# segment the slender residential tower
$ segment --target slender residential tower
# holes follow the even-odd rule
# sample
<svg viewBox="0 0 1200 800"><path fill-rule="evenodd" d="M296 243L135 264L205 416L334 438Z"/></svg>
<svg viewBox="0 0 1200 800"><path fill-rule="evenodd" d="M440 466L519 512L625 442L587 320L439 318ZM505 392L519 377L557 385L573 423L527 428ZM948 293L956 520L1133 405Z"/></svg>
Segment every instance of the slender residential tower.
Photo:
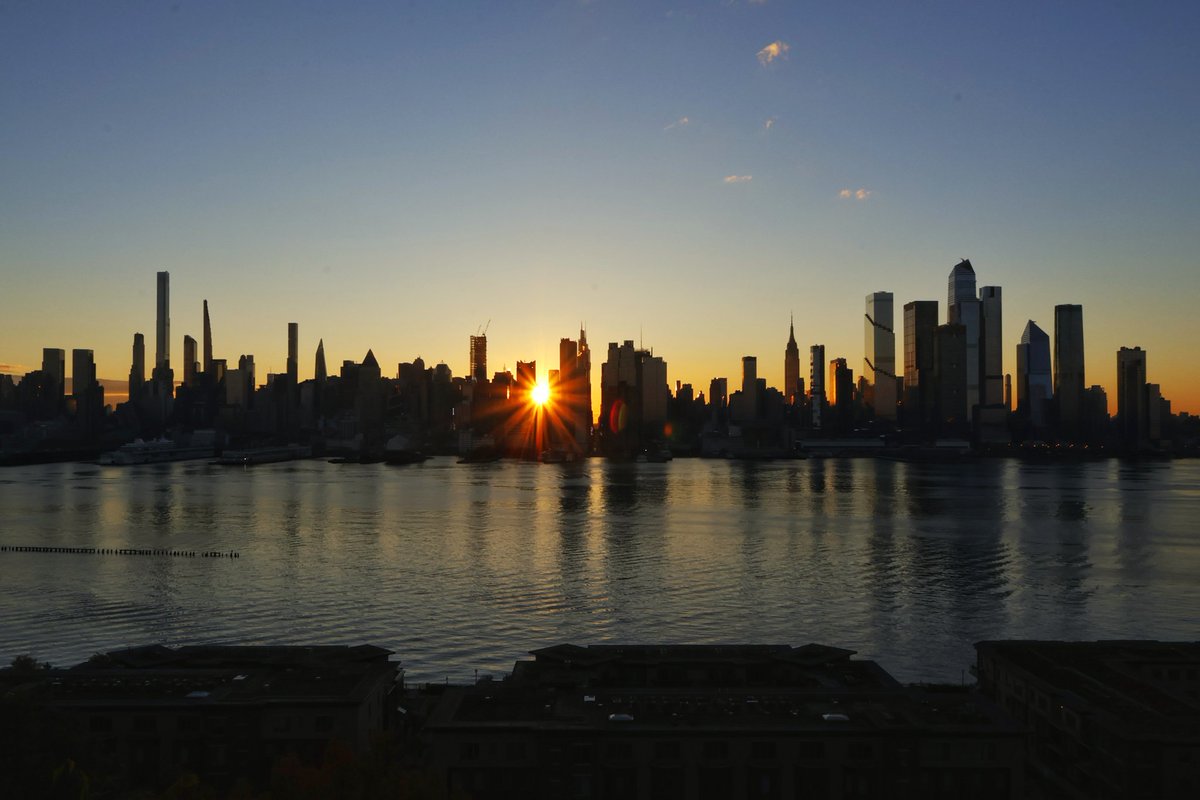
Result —
<svg viewBox="0 0 1200 800"><path fill-rule="evenodd" d="M298 323L292 322L288 324L288 345L287 368L287 375L291 386L296 386L298 382Z"/></svg>
<svg viewBox="0 0 1200 800"><path fill-rule="evenodd" d="M825 363L825 345L818 344L810 346L810 366L809 387L812 415L812 428L817 429L822 429L822 419L825 402L825 380L824 375Z"/></svg>
<svg viewBox="0 0 1200 800"><path fill-rule="evenodd" d="M981 312L979 349L980 353L980 404L984 406L1003 406L1003 386L1004 377L1003 364L1002 288L997 286L986 286L979 289L980 308Z"/></svg>
<svg viewBox="0 0 1200 800"><path fill-rule="evenodd" d="M160 270L157 274L156 346L155 367L160 368L169 366L170 358L169 348L170 330L169 305L169 272Z"/></svg>

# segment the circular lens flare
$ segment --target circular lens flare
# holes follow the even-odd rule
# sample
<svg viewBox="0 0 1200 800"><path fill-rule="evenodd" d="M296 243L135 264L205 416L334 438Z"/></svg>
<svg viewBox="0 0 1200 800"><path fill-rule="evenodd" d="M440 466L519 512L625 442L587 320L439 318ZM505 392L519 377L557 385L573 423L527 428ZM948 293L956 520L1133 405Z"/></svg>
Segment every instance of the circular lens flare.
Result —
<svg viewBox="0 0 1200 800"><path fill-rule="evenodd" d="M546 404L550 398L550 389L547 383L539 381L533 388L531 394L533 402L540 406Z"/></svg>

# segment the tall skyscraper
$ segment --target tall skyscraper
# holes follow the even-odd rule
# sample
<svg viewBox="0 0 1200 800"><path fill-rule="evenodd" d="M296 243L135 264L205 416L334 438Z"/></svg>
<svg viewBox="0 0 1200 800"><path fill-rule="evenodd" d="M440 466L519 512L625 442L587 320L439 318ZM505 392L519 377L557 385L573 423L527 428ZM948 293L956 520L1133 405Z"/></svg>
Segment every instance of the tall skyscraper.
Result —
<svg viewBox="0 0 1200 800"><path fill-rule="evenodd" d="M1027 324L1017 347L1017 393L1018 413L1026 419L1034 429L1044 429L1049 421L1049 405L1053 393L1049 336L1031 319Z"/></svg>
<svg viewBox="0 0 1200 800"><path fill-rule="evenodd" d="M810 361L809 394L812 416L812 428L821 430L825 403L825 379L824 375L825 363L825 345L811 345L810 350Z"/></svg>
<svg viewBox="0 0 1200 800"><path fill-rule="evenodd" d="M938 301L912 301L904 305L904 390L905 425L931 433L934 429L936 401L936 385L934 379L935 356L934 341L938 325Z"/></svg>
<svg viewBox="0 0 1200 800"><path fill-rule="evenodd" d="M1003 358L1002 289L997 286L985 286L978 291L981 308L980 331L980 370L981 388L980 403L985 406L1003 406Z"/></svg>
<svg viewBox="0 0 1200 800"><path fill-rule="evenodd" d="M485 334L470 335L469 366L469 372L468 377L479 383L487 381L487 340Z"/></svg>
<svg viewBox="0 0 1200 800"><path fill-rule="evenodd" d="M206 298L203 302L203 363L202 368L211 383L212 364L213 356L212 335L208 304Z"/></svg>
<svg viewBox="0 0 1200 800"><path fill-rule="evenodd" d="M145 382L145 342L143 333L135 333L133 342L131 368L129 375L129 398L132 400L137 397Z"/></svg>
<svg viewBox="0 0 1200 800"><path fill-rule="evenodd" d="M104 391L96 379L96 370L93 351L89 349L73 349L72 354L72 395L75 406L75 419L85 436L92 436L98 431L103 418Z"/></svg>
<svg viewBox="0 0 1200 800"><path fill-rule="evenodd" d="M42 371L47 384L46 390L48 406L47 410L52 416L62 411L65 392L65 380L66 376L65 363L65 350L60 348L43 348L42 365Z"/></svg>
<svg viewBox="0 0 1200 800"><path fill-rule="evenodd" d="M521 398L523 402L528 400L536 383L536 361L526 362L518 361L516 364L516 377L518 389L521 393Z"/></svg>
<svg viewBox="0 0 1200 800"><path fill-rule="evenodd" d="M319 341L315 356L314 377L319 385L324 385L327 380L327 370L322 337Z"/></svg>
<svg viewBox="0 0 1200 800"><path fill-rule="evenodd" d="M195 339L189 335L185 335L183 342L183 385L193 388L196 384L197 363L196 359L197 353L197 343Z"/></svg>
<svg viewBox="0 0 1200 800"><path fill-rule="evenodd" d="M743 356L742 361L742 399L744 419L738 421L745 421L757 419L759 406L757 364L757 359L753 356Z"/></svg>
<svg viewBox="0 0 1200 800"><path fill-rule="evenodd" d="M936 411L936 434L962 436L969 428L966 401L966 379L967 355L965 326L957 324L948 324L937 327L934 336L934 376L936 387L935 407Z"/></svg>
<svg viewBox="0 0 1200 800"><path fill-rule="evenodd" d="M159 271L157 275L156 341L155 369L169 367L170 355L169 279L169 271Z"/></svg>
<svg viewBox="0 0 1200 800"><path fill-rule="evenodd" d="M1129 448L1140 448L1146 445L1148 436L1147 372L1147 353L1139 347L1130 348L1121 347L1117 354L1117 422L1123 444Z"/></svg>
<svg viewBox="0 0 1200 800"><path fill-rule="evenodd" d="M577 453L587 453L590 449L590 393L587 377L584 373L584 346L575 340L562 338L560 344L558 379L557 387L552 386L557 396L558 415L562 430L562 438L570 440L561 443Z"/></svg>
<svg viewBox="0 0 1200 800"><path fill-rule="evenodd" d="M980 364L981 304L976 295L976 276L970 261L964 258L951 271L948 282L948 323L962 325L964 329L966 356L964 367L965 379L965 397L968 419L973 419L974 409L980 402Z"/></svg>
<svg viewBox="0 0 1200 800"><path fill-rule="evenodd" d="M582 389L584 397L587 440L584 444L584 452L590 452L591 428L595 421L593 414L592 393L592 387L590 379L590 349L587 342L585 328L581 323L578 354L577 358L579 371L583 377L583 384Z"/></svg>
<svg viewBox="0 0 1200 800"><path fill-rule="evenodd" d="M294 387L298 385L298 323L290 322L288 325L288 342L287 375L291 386Z"/></svg>
<svg viewBox="0 0 1200 800"><path fill-rule="evenodd" d="M799 401L800 372L799 351L797 342L794 335L794 320L789 321L789 338L785 349L784 382L783 392L787 403L792 406Z"/></svg>
<svg viewBox="0 0 1200 800"><path fill-rule="evenodd" d="M893 294L889 292L876 292L866 296L866 310L864 316L865 339L864 344L864 375L871 389L873 400L873 408L876 418L895 422L897 405L896 390L897 386L896 373Z"/></svg>
<svg viewBox="0 0 1200 800"><path fill-rule="evenodd" d="M1053 380L1055 402L1060 433L1065 439L1078 440L1083 432L1085 379L1084 360L1083 318L1081 305L1061 304L1055 306Z"/></svg>
<svg viewBox="0 0 1200 800"><path fill-rule="evenodd" d="M832 426L829 419L825 420L827 427L832 427L840 433L846 433L853 427L854 415L854 404L853 400L854 386L853 374L845 358L834 358L829 363L829 377L826 389L829 410L832 417Z"/></svg>

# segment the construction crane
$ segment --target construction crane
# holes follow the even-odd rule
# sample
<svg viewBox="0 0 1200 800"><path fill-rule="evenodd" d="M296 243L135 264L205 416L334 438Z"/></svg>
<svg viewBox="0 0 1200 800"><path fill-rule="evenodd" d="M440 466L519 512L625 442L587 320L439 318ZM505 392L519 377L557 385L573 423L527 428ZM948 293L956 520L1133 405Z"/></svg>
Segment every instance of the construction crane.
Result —
<svg viewBox="0 0 1200 800"><path fill-rule="evenodd" d="M477 336L485 336L488 328L490 325L490 318L484 325L477 329Z"/></svg>

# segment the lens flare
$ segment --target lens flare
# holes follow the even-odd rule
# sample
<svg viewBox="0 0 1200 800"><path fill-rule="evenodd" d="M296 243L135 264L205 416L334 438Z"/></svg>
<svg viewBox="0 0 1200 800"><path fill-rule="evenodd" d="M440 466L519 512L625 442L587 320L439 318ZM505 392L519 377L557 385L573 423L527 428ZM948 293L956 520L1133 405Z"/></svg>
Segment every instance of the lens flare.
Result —
<svg viewBox="0 0 1200 800"><path fill-rule="evenodd" d="M544 405L550 400L550 387L546 383L539 381L533 388L531 392L531 396L534 403L540 406Z"/></svg>

